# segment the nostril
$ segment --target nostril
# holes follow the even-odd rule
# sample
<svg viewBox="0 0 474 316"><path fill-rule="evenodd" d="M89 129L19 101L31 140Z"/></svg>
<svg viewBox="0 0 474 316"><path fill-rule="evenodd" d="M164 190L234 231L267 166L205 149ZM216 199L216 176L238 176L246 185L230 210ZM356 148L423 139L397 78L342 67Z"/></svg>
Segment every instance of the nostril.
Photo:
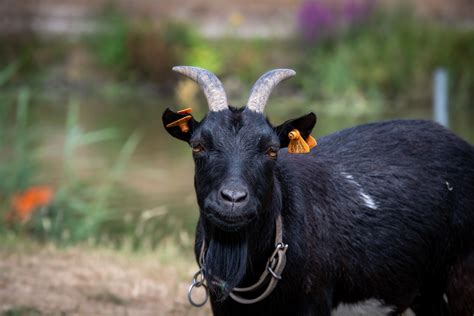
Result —
<svg viewBox="0 0 474 316"><path fill-rule="evenodd" d="M224 189L222 190L221 191L221 195L223 199L229 202L238 203L243 202L247 197L247 192L238 190Z"/></svg>
<svg viewBox="0 0 474 316"><path fill-rule="evenodd" d="M234 191L234 202L243 202L246 198L247 197L247 193L243 191Z"/></svg>
<svg viewBox="0 0 474 316"><path fill-rule="evenodd" d="M228 201L233 202L233 196L232 191L227 189L223 189L222 191L221 189L221 195L224 199L224 200Z"/></svg>

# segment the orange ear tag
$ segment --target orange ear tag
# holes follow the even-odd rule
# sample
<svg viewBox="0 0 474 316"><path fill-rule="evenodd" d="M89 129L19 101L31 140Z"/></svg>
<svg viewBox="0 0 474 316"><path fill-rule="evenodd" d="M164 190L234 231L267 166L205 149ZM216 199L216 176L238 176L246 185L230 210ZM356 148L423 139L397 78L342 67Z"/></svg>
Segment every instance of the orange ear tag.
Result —
<svg viewBox="0 0 474 316"><path fill-rule="evenodd" d="M311 149L317 146L317 142L315 138L310 135L309 135L307 139L306 138L306 143L307 143L310 149Z"/></svg>
<svg viewBox="0 0 474 316"><path fill-rule="evenodd" d="M182 114L190 114L192 112L192 108L187 108L180 110L175 113Z"/></svg>
<svg viewBox="0 0 474 316"><path fill-rule="evenodd" d="M291 153L306 153L310 152L310 147L301 136L300 132L296 129L293 129L288 135L290 142L288 146L288 152Z"/></svg>
<svg viewBox="0 0 474 316"><path fill-rule="evenodd" d="M166 128L172 127L179 126L181 130L181 132L185 133L189 132L189 130L188 121L193 117L190 115L188 115L184 117L166 125Z"/></svg>

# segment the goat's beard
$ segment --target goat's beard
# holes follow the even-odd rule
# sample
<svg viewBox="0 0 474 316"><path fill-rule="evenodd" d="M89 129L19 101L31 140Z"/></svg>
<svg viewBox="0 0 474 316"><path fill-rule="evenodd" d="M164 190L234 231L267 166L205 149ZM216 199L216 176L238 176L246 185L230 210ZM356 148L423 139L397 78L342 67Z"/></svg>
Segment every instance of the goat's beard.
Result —
<svg viewBox="0 0 474 316"><path fill-rule="evenodd" d="M206 276L209 289L212 295L219 301L224 301L235 286L236 287L241 282L245 275L247 267L248 249L247 239L240 236L229 236L229 233L224 236L214 236L218 238L211 238L205 258L205 262Z"/></svg>

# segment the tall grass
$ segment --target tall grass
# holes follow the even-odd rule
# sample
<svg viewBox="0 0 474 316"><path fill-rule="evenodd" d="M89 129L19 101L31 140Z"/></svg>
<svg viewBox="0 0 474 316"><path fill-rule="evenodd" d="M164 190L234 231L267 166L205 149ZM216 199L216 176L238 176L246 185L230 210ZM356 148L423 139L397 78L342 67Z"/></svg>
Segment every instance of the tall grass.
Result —
<svg viewBox="0 0 474 316"><path fill-rule="evenodd" d="M1 201L5 203L5 197L10 195L16 190L22 190L31 184L31 174L36 168L35 158L36 152L27 150L33 143L33 134L28 133L27 127L28 125L28 113L29 91L26 87L20 90L16 103L16 109L10 105L6 104L1 106L0 115L0 151L2 154L0 158L0 197L3 197ZM15 117L13 126L9 121L14 111L14 118Z"/></svg>
<svg viewBox="0 0 474 316"><path fill-rule="evenodd" d="M141 139L141 133L137 131L131 134L122 146L111 166L98 181L86 179L77 173L75 161L77 152L81 147L95 145L118 138L119 133L114 129L108 128L87 132L81 129L78 121L80 105L74 101L69 103L65 125L65 137L63 149L61 179L54 191L54 199L47 205L42 205L31 211L33 215L27 221L18 221L8 215L14 212L12 200L34 185L51 185L47 183L42 183L40 175L48 171L40 169L41 163L37 154L40 143L30 119L29 90L24 89L19 92L16 106L3 107L0 113L0 141L2 156L0 162L0 230L22 235L44 241L52 241L64 245L87 241L96 243L113 241L118 247L127 239L132 239L134 224L120 211L113 210L109 201L125 191L118 184L136 147ZM14 124L8 123L9 118L14 115L15 119ZM110 227L110 222L115 222L115 227Z"/></svg>
<svg viewBox="0 0 474 316"><path fill-rule="evenodd" d="M116 138L118 134L116 130L108 128L89 132L83 132L78 125L79 106L77 102L71 101L66 119L66 134L63 155L63 167L61 184L57 191L55 200L51 205L39 211L31 221L31 231L37 238L45 240L50 239L54 240L61 244L67 244L85 241L98 242L109 237L104 225L110 218L123 218L123 214L119 214L109 207L109 201L113 196L116 184L126 167L128 162L140 140L140 135L137 131L131 135L123 145L111 169L106 172L100 183L86 181L76 173L74 162L77 150L81 147L96 144Z"/></svg>
<svg viewBox="0 0 474 316"><path fill-rule="evenodd" d="M8 235L31 239L42 242L52 242L64 246L80 243L136 249L159 247L164 240L175 240L177 245L189 247L188 220L181 218L184 214L174 206L159 202L157 206L150 207L149 197L143 197L129 187L124 177L131 159L142 137L142 132L138 130L132 132L125 139L122 131L115 128L101 128L93 130L86 130L80 118L81 104L73 99L67 106L64 117L64 132L55 129L53 143L50 143L51 130L38 122L38 113L44 111L36 102L29 90L25 88L19 92L16 102L0 108L0 231ZM11 216L17 213L16 207L13 201L23 196L33 188L48 187L53 193L53 199L45 205L41 204L28 211L32 216ZM89 164L95 160L88 158L90 152L107 166L103 168L93 167L94 173L89 173L81 167L86 160ZM47 160L53 157L54 163ZM137 201L137 206L130 201ZM107 155L103 152L107 147Z"/></svg>

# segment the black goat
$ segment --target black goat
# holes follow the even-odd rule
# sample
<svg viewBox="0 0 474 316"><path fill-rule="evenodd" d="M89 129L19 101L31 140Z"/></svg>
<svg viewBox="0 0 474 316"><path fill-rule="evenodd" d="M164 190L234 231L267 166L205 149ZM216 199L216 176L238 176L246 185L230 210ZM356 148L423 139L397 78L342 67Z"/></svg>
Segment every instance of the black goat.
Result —
<svg viewBox="0 0 474 316"><path fill-rule="evenodd" d="M195 121L188 111L175 113L167 109L162 117L168 133L191 144L195 165L195 186L200 213L196 236L195 252L209 287L213 312L217 315L328 315L339 303L354 303L373 298L392 308L394 316L410 307L419 315L444 315L460 309L445 303L443 299L451 273L474 249L474 147L439 125L429 121L401 120L369 124L347 129L319 139L316 147L306 154L294 154L285 149L290 143L289 133L297 129L303 140L308 139L317 117L312 113L273 127L262 113L270 92L277 83L295 73L282 69L268 72L256 82L246 107L239 109L228 106L225 93L219 80L209 71L192 67L176 67L175 70L188 76L200 84L208 100L210 111L201 122ZM267 266L267 260L275 250L275 224L279 217L282 221L283 242L288 245L286 266L277 285L268 297L252 304L242 304L231 298L235 288L254 284ZM266 280L265 285L280 276L272 270ZM467 306L466 297L449 303ZM456 282L450 282L451 293L456 293ZM258 296L261 292L257 291L246 298Z"/></svg>
<svg viewBox="0 0 474 316"><path fill-rule="evenodd" d="M472 253L468 258L464 258L459 262L452 266L449 272L448 277L447 297L450 307L451 315L463 315L470 316L474 315L474 253Z"/></svg>

